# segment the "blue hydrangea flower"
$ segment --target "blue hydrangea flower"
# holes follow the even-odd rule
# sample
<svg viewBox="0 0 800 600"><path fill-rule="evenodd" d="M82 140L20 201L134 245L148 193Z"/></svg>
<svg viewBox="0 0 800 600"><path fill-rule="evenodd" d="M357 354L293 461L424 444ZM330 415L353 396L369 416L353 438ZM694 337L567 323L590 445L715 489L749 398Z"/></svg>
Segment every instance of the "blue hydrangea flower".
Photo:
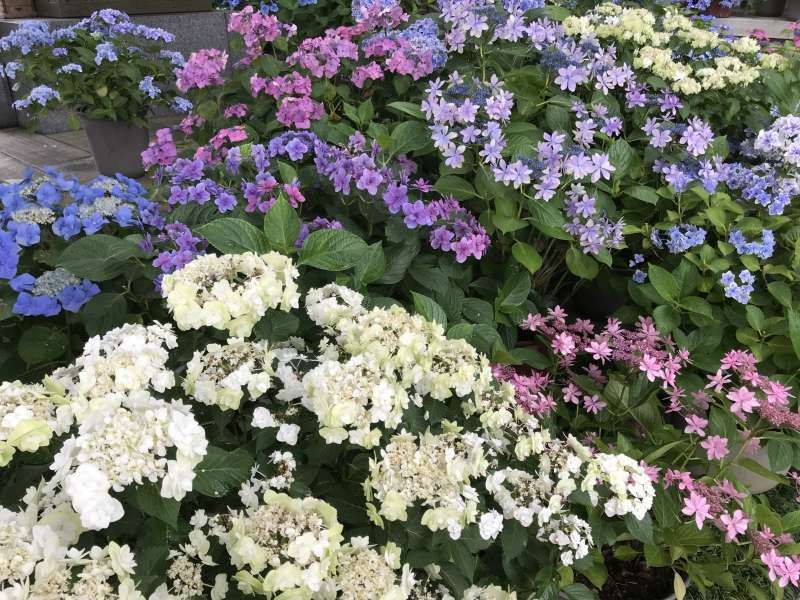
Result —
<svg viewBox="0 0 800 600"><path fill-rule="evenodd" d="M724 293L726 297L733 299L742 304L748 304L754 288L755 277L747 270L742 270L738 275L739 282L736 281L736 276L732 271L728 271L722 274L720 281L724 288Z"/></svg>
<svg viewBox="0 0 800 600"><path fill-rule="evenodd" d="M154 84L154 76L145 76L141 81L138 86L139 90L146 94L149 98L153 99L161 94L161 89Z"/></svg>
<svg viewBox="0 0 800 600"><path fill-rule="evenodd" d="M60 100L60 95L58 91L46 85L40 85L33 88L30 93L26 98L15 101L13 105L15 109L24 109L28 108L35 103L45 107L51 100Z"/></svg>
<svg viewBox="0 0 800 600"><path fill-rule="evenodd" d="M100 292L100 288L94 283L88 280L78 278L61 267L36 277L28 273L24 273L13 278L10 282L11 288L19 294L12 309L14 313L23 316L56 316L63 310L74 313L79 311L89 300Z"/></svg>
<svg viewBox="0 0 800 600"><path fill-rule="evenodd" d="M16 275L19 261L19 257L21 249L19 245L14 241L13 237L10 233L0 230L0 279L11 279Z"/></svg>
<svg viewBox="0 0 800 600"><path fill-rule="evenodd" d="M739 255L754 255L764 260L768 259L774 254L775 242L774 233L768 229L763 229L762 234L761 241L748 241L740 230L733 229L729 236L729 241L734 247Z"/></svg>
<svg viewBox="0 0 800 600"><path fill-rule="evenodd" d="M116 48L113 43L109 42L100 43L96 48L96 55L94 60L97 65L101 65L104 60L111 62L115 62L118 60L118 56L116 52Z"/></svg>

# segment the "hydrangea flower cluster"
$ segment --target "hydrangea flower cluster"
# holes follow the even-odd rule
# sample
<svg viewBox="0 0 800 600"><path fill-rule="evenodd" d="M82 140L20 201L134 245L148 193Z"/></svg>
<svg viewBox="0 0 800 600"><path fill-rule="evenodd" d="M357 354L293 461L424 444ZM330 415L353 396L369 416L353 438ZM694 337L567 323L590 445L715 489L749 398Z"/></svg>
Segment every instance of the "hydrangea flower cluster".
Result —
<svg viewBox="0 0 800 600"><path fill-rule="evenodd" d="M125 13L112 9L103 9L69 26L52 30L44 23L28 21L0 40L0 51L15 57L4 69L6 76L15 81L15 89L21 89L20 83L29 80L32 84L28 95L15 101L14 107L38 113L57 103L94 118L113 116L120 120L131 122L144 118L153 105L162 105L185 111L188 100L176 95L170 83L173 77L172 66L184 62L180 53L164 49L163 45L174 42L174 36L165 30L136 23ZM140 78L132 86L128 74L122 76L116 66L120 62L134 65Z"/></svg>
<svg viewBox="0 0 800 600"><path fill-rule="evenodd" d="M23 316L55 316L64 311L76 313L93 297L100 292L100 288L91 281L74 275L60 267L39 272L19 272L20 263L28 265L27 255L40 247L47 247L51 236L68 241L82 235L93 235L110 225L141 230L152 227L159 228L165 223L157 204L146 198L146 190L137 181L121 176L115 178L99 177L84 185L54 170L48 170L44 175L34 175L31 171L20 182L0 184L0 249L0 278L9 280L10 287L17 296L12 308L14 313Z"/></svg>
<svg viewBox="0 0 800 600"><path fill-rule="evenodd" d="M72 365L55 371L46 383L52 394L69 407L78 429L63 443L52 464L54 474L49 485L61 485L85 529L100 530L123 517L125 511L119 500L110 495L110 491L120 492L130 485L161 481L161 496L181 500L192 488L193 470L205 454L207 443L205 434L188 407L178 401L166 401L153 396L171 388L175 382L173 373L166 368L168 349L176 347L176 340L170 327L157 324L151 326L127 325L89 340L82 355ZM166 457L169 448L175 448L174 458Z"/></svg>
<svg viewBox="0 0 800 600"><path fill-rule="evenodd" d="M28 488L17 511L0 506L0 530L3 542L0 546L3 566L0 570L0 579L3 583L2 595L10 600L20 600L27 597L52 598L75 600L80 598L110 596L135 600L144 600L144 596L137 592L133 576L137 565L130 547L111 542L104 546L93 546L82 550L78 545L78 539L82 531L80 523L61 492L43 485Z"/></svg>
<svg viewBox="0 0 800 600"><path fill-rule="evenodd" d="M580 380L583 375L596 385L603 385L608 381L603 371L607 363L623 365L631 374L638 373L651 382L657 382L670 395L670 410L679 410L684 391L679 388L677 378L690 359L688 352L677 348L672 339L659 333L650 317L640 317L633 329L624 328L618 320L610 318L602 329L597 331L595 325L587 320L579 319L572 323L567 322L567 313L558 306L543 314L531 314L522 322L522 327L542 336L560 368L566 369L564 381L554 381L549 374L534 372L533 376L521 377L509 368L496 370L500 377L513 383L518 403L527 411L538 416L546 415L557 407L549 388L554 385L559 386L564 402L584 407L587 412L598 413L608 406L593 391L586 391Z"/></svg>
<svg viewBox="0 0 800 600"><path fill-rule="evenodd" d="M724 293L726 297L733 299L742 304L748 304L752 293L754 289L755 278L751 272L746 269L742 269L738 275L738 282L736 273L731 271L727 271L721 275L720 282L724 289Z"/></svg>
<svg viewBox="0 0 800 600"><path fill-rule="evenodd" d="M682 411L686 424L685 432L689 434L709 461L717 461L729 467L740 457L754 456L760 448L761 440L755 423L761 419L775 429L789 428L795 430L800 426L800 414L790 410L791 388L759 373L754 356L750 352L734 350L725 354L717 371L708 376L704 388L695 394L693 403ZM683 514L692 519L700 530L707 522L725 533L726 542L739 542L742 535L753 544L757 554L769 570L769 578L784 587L790 583L796 586L800 572L800 555L779 556L776 549L779 544L794 543L790 534L776 535L767 528L759 529L752 526L752 519L743 511L746 494L723 477L730 468L723 468L711 482L695 477L691 472L678 469L668 469L663 477L666 486L675 486L683 496ZM733 414L740 439L733 439L708 432L713 407L718 407Z"/></svg>
<svg viewBox="0 0 800 600"><path fill-rule="evenodd" d="M729 43L718 33L698 26L696 22L674 9L668 8L661 19L647 8L627 8L606 1L581 16L571 15L564 20L563 25L566 34L584 39L609 39L632 46L634 55L633 67L642 69L667 81L673 90L685 95L693 95L709 89L722 89L729 85L744 86L756 81L760 75L760 67L775 68L785 63L779 54L759 54L760 46L754 38L743 37ZM671 47L677 40L678 44L675 50Z"/></svg>
<svg viewBox="0 0 800 600"><path fill-rule="evenodd" d="M296 280L298 272L289 258L274 252L259 256L248 251L244 254L219 256L211 254L199 256L178 270L163 277L161 287L166 303L180 330L195 329L206 326L228 331L231 336L248 337L254 326L269 308L287 311L297 306L299 301Z"/></svg>
<svg viewBox="0 0 800 600"><path fill-rule="evenodd" d="M544 0L505 0L500 4L490 0L470 0L466 1L446 0L438 0L437 5L446 30L445 39L448 49L459 53L463 51L468 40L474 45L481 43L485 34L489 44L499 40L516 41L527 37L535 25L527 22L526 11L544 7Z"/></svg>
<svg viewBox="0 0 800 600"><path fill-rule="evenodd" d="M41 447L48 445L54 435L59 436L67 431L72 422L72 416L68 404L58 405L48 389L39 384L26 384L17 381L0 384L0 452L0 467L7 466L16 452L34 452Z"/></svg>
<svg viewBox="0 0 800 600"><path fill-rule="evenodd" d="M247 342L241 339L231 339L225 345L211 344L202 351L196 351L188 365L183 387L185 392L196 400L205 404L218 406L225 410L238 410L246 390L251 399L257 399L270 388L273 371L272 364L276 358L266 342Z"/></svg>

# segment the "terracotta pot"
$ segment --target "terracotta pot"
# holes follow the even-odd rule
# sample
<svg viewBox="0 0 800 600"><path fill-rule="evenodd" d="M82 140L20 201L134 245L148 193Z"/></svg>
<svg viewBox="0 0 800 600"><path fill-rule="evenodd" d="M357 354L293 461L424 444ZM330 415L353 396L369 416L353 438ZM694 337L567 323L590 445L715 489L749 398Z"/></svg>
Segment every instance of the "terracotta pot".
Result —
<svg viewBox="0 0 800 600"><path fill-rule="evenodd" d="M147 148L149 141L149 133L147 129L124 122L92 119L81 117L81 121L88 137L96 165L100 174L110 176L121 174L135 179L145 174L141 159L141 153Z"/></svg>
<svg viewBox="0 0 800 600"><path fill-rule="evenodd" d="M756 11L757 15L767 17L778 17L782 15L786 4L786 0L759 0L757 4Z"/></svg>

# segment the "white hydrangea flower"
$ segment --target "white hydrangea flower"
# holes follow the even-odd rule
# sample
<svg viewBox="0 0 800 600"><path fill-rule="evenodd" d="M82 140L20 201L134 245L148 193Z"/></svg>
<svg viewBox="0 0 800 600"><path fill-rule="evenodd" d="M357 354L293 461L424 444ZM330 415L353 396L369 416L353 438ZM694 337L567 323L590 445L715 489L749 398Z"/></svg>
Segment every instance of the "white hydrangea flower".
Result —
<svg viewBox="0 0 800 600"><path fill-rule="evenodd" d="M108 493L112 485L105 473L94 464L88 463L81 465L65 479L64 489L72 501L72 506L80 516L82 525L88 530L101 530L106 528L112 523L124 517L124 510L122 504Z"/></svg>
<svg viewBox="0 0 800 600"><path fill-rule="evenodd" d="M234 565L240 570L237 579L255 592L270 595L279 591L286 592L291 591L309 597L323 588L324 581L330 577L342 539L342 528L337 519L336 510L327 503L312 497L297 499L270 490L265 493L262 504L244 514L233 513L226 518L222 527L217 528L216 534L225 546Z"/></svg>
<svg viewBox="0 0 800 600"><path fill-rule="evenodd" d="M112 330L101 336L96 336L88 340L81 355L71 366L55 371L51 377L51 384L62 389L76 408L112 393L124 393L148 389L163 393L175 385L174 374L166 366L169 356L169 351L177 346L175 334L170 326L156 323L147 327L136 324L127 324Z"/></svg>
<svg viewBox="0 0 800 600"><path fill-rule="evenodd" d="M205 326L228 331L232 337L248 337L256 323L265 315L268 309L279 309L286 311L298 307L299 301L296 280L299 274L291 259L274 251L260 256L251 252L220 256L209 254L199 256L178 271L165 276L162 282L162 290L168 306L180 330L197 329Z"/></svg>
<svg viewBox="0 0 800 600"><path fill-rule="evenodd" d="M485 540L491 540L496 539L503 529L503 515L495 510L482 514L479 523L479 532L481 537Z"/></svg>
<svg viewBox="0 0 800 600"><path fill-rule="evenodd" d="M67 432L72 423L72 414L66 399L52 392L41 385L27 385L17 381L0 383L0 467L5 466L10 462L16 451L27 452L34 452L40 448L48 445L54 434L59 436Z"/></svg>
<svg viewBox="0 0 800 600"><path fill-rule="evenodd" d="M363 295L351 289L335 284L329 284L321 288L311 288L305 298L306 312L314 323L325 329L338 329L341 321L352 320L363 313Z"/></svg>
<svg viewBox="0 0 800 600"><path fill-rule="evenodd" d="M186 393L203 404L219 406L223 410L235 410L239 408L246 390L252 400L257 399L269 390L274 373L272 364L276 357L266 342L248 342L241 339L230 339L225 345L211 344L201 351L196 351L188 365L183 387Z"/></svg>
<svg viewBox="0 0 800 600"><path fill-rule="evenodd" d="M447 529L453 538L459 537L461 527L477 521L477 504L473 496L474 492L470 486L471 480L485 475L488 465L482 447L483 441L476 435L460 435L453 433L435 435L428 432L418 438L406 433L402 433L393 437L390 443L381 450L381 458L370 462L370 477L368 481L380 505L379 514L390 521L407 519L407 509L417 502L427 508L422 518L422 524L434 531Z"/></svg>

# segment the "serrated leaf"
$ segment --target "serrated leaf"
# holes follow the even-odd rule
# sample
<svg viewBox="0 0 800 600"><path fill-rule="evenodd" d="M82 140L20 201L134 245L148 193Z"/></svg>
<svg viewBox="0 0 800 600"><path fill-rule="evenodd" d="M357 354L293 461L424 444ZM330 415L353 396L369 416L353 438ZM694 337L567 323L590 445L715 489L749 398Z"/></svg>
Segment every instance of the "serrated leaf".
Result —
<svg viewBox="0 0 800 600"><path fill-rule="evenodd" d="M565 258L567 266L571 273L584 279L590 280L595 278L599 272L599 266L596 260L579 250L575 246L571 246L567 251Z"/></svg>
<svg viewBox="0 0 800 600"><path fill-rule="evenodd" d="M447 317L445 312L439 304L431 298L422 294L412 292L413 301L416 312L424 317L428 320L438 322L443 328L447 329Z"/></svg>
<svg viewBox="0 0 800 600"><path fill-rule="evenodd" d="M209 447L203 460L195 469L196 476L193 483L193 490L203 495L213 497L221 497L240 486L245 481L249 478L254 459L244 450L239 448L230 452L216 447Z"/></svg>
<svg viewBox="0 0 800 600"><path fill-rule="evenodd" d="M285 254L291 253L295 248L295 244L300 234L301 223L296 211L282 194L281 194L265 215L263 229L266 240L270 247Z"/></svg>
<svg viewBox="0 0 800 600"><path fill-rule="evenodd" d="M376 242L368 246L364 254L355 265L354 272L355 280L361 285L366 285L375 282L383 276L386 270L386 258L384 254L381 242Z"/></svg>
<svg viewBox="0 0 800 600"><path fill-rule="evenodd" d="M227 254L238 254L248 252L252 252L260 255L268 252L270 248L265 235L256 227L243 219L229 218L215 220L197 228L196 233L207 239L211 245L221 252Z"/></svg>
<svg viewBox="0 0 800 600"><path fill-rule="evenodd" d="M141 248L134 242L108 235L98 234L85 237L73 243L64 250L58 260L59 265L78 277L98 282L109 280L121 274L125 268L129 259L143 255Z"/></svg>
<svg viewBox="0 0 800 600"><path fill-rule="evenodd" d="M504 527L501 533L500 540L503 553L505 560L509 561L519 556L524 552L528 539L528 530L515 520L511 519L504 522Z"/></svg>
<svg viewBox="0 0 800 600"><path fill-rule="evenodd" d="M478 195L472 185L464 179L455 175L444 175L438 179L433 189L444 196L453 196L459 199L468 199Z"/></svg>
<svg viewBox="0 0 800 600"><path fill-rule="evenodd" d="M170 498L165 498L161 496L158 484L147 484L136 486L132 492L132 500L136 507L144 513L159 519L174 529L177 527L177 521L180 509L180 502Z"/></svg>
<svg viewBox="0 0 800 600"><path fill-rule="evenodd" d="M97 295L84 305L79 314L81 320L84 324L89 335L93 336L101 334L121 325L125 322L127 314L127 301L124 294L108 293L102 293Z"/></svg>
<svg viewBox="0 0 800 600"><path fill-rule="evenodd" d="M499 307L506 310L515 308L521 306L527 299L531 289L531 281L530 274L526 271L521 271L512 275L505 283L501 289L498 296Z"/></svg>
<svg viewBox="0 0 800 600"><path fill-rule="evenodd" d="M649 280L661 297L668 301L672 302L677 300L680 294L680 287L676 279L670 272L663 268L651 263L648 270L648 276Z"/></svg>
<svg viewBox="0 0 800 600"><path fill-rule="evenodd" d="M392 144L392 153L396 155L399 154L407 154L424 148L431 144L431 133L426 125L417 121L405 121L396 126L391 134Z"/></svg>
<svg viewBox="0 0 800 600"><path fill-rule="evenodd" d="M333 230L329 229L313 232L308 236L300 253L298 265L306 265L328 271L341 271L353 267L361 258L368 245L359 237L344 230Z"/></svg>

